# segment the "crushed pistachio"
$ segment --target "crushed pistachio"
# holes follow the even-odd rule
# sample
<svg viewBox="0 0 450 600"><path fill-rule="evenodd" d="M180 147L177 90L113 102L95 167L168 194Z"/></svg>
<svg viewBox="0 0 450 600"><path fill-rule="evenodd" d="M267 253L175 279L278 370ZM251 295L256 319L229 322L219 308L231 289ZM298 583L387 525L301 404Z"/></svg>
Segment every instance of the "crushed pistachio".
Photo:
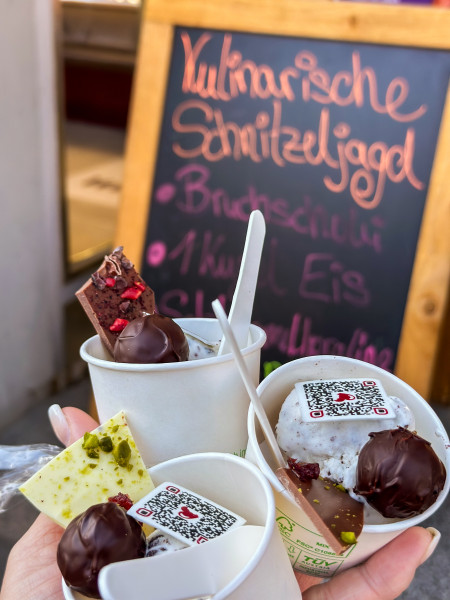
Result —
<svg viewBox="0 0 450 600"><path fill-rule="evenodd" d="M90 458L94 458L98 459L99 458L99 454L98 450L93 448L89 448L88 450L87 448L87 456Z"/></svg>
<svg viewBox="0 0 450 600"><path fill-rule="evenodd" d="M82 446L83 449L91 449L96 448L99 446L99 442L98 437L96 434L91 434L93 433L86 432L84 435Z"/></svg>
<svg viewBox="0 0 450 600"><path fill-rule="evenodd" d="M329 490L330 490L330 486L329 485L325 485L324 488L324 489Z"/></svg>
<svg viewBox="0 0 450 600"><path fill-rule="evenodd" d="M319 503L321 502L317 499L313 499L313 502L315 503Z"/></svg>
<svg viewBox="0 0 450 600"><path fill-rule="evenodd" d="M88 466L92 469L96 468L97 466L97 464L93 463L89 463Z"/></svg>
<svg viewBox="0 0 450 600"><path fill-rule="evenodd" d="M68 508L61 512L63 517L68 518L66 519L71 519L72 517L72 513L70 509Z"/></svg>
<svg viewBox="0 0 450 600"><path fill-rule="evenodd" d="M117 446L113 450L113 454L114 458L119 466L126 467L128 464L131 454L131 449L129 445L127 440L121 440Z"/></svg>
<svg viewBox="0 0 450 600"><path fill-rule="evenodd" d="M112 440L110 436L103 436L99 441L99 445L101 449L105 452L111 452L113 449L113 444Z"/></svg>
<svg viewBox="0 0 450 600"><path fill-rule="evenodd" d="M346 492L347 492L346 488L342 485L337 483L335 487L341 491Z"/></svg>
<svg viewBox="0 0 450 600"><path fill-rule="evenodd" d="M354 532L341 532L340 536L342 541L346 544L356 544L357 540Z"/></svg>

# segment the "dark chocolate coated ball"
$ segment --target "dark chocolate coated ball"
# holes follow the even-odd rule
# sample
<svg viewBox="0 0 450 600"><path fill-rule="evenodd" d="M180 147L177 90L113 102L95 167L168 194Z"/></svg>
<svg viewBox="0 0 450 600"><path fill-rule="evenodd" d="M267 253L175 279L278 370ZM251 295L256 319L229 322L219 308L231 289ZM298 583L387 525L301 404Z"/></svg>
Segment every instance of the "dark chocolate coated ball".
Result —
<svg viewBox="0 0 450 600"><path fill-rule="evenodd" d="M146 550L146 538L142 528L138 522L127 514L123 508L112 502L93 505L70 523L64 532L57 549L57 562L63 577L69 587L91 598L100 598L97 580L101 568L111 563L126 560L144 557Z"/></svg>
<svg viewBox="0 0 450 600"><path fill-rule="evenodd" d="M116 341L114 349L114 358L116 362L149 364L175 362L188 360L189 354L189 346L186 338L181 328L171 318L158 314L153 314L133 319L124 329Z"/></svg>
<svg viewBox="0 0 450 600"><path fill-rule="evenodd" d="M432 448L430 443L407 429L400 427L396 429L370 433L370 439L361 450L358 461L355 493L365 497L369 505L387 518L408 518L422 513L434 503L444 486L446 475L445 467Z"/></svg>

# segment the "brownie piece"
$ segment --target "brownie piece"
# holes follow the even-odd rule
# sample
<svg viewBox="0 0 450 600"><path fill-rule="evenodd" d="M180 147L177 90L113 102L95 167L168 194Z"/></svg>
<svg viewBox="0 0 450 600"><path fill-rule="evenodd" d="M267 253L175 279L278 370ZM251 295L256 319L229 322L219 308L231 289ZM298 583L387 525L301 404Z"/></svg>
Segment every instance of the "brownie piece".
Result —
<svg viewBox="0 0 450 600"><path fill-rule="evenodd" d="M109 353L113 356L115 342L120 333L131 320L148 314L152 314L155 310L154 292L143 280L135 269L133 264L123 253L123 247L119 246L110 255L106 256L101 266L81 288L76 292L76 296L80 302Z"/></svg>

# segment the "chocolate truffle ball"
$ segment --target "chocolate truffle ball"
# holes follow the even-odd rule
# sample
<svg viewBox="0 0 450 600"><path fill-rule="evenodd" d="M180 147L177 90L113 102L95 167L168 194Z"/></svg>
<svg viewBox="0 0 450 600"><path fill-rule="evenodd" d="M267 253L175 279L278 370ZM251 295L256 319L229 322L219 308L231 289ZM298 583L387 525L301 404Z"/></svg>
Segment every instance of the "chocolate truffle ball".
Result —
<svg viewBox="0 0 450 600"><path fill-rule="evenodd" d="M144 557L146 550L146 538L142 528L139 523L127 514L123 508L112 502L93 505L70 523L63 534L57 549L57 562L63 577L69 587L91 598L100 598L97 580L100 569L110 563Z"/></svg>
<svg viewBox="0 0 450 600"><path fill-rule="evenodd" d="M181 328L169 317L155 313L134 319L125 327L116 341L114 349L114 358L116 362L129 363L161 363L176 362L188 360L189 354L189 345Z"/></svg>
<svg viewBox="0 0 450 600"><path fill-rule="evenodd" d="M370 439L361 450L358 461L355 492L365 498L369 504L385 517L392 518L408 518L422 513L435 502L445 483L446 473L445 467L432 448L430 443L407 429L400 427L396 429L370 433Z"/></svg>

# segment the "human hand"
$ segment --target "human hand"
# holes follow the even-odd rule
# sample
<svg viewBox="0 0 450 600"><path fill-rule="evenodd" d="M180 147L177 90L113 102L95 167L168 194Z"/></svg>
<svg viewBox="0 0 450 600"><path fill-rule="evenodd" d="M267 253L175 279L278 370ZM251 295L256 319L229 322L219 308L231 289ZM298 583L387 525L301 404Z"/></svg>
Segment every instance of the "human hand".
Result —
<svg viewBox="0 0 450 600"><path fill-rule="evenodd" d="M393 600L409 586L419 565L430 557L441 537L437 530L414 527L404 532L377 552L363 564L343 572L325 583L318 583L318 579L296 573L296 577L303 594L303 600ZM57 546L64 530L44 515L40 515L29 529L13 548L9 557L0 594L0 600L62 600L61 575L55 560ZM56 435L65 445L69 445L81 437L85 432L93 429L98 425L90 416L76 408L65 408L62 413L57 406L51 419Z"/></svg>
<svg viewBox="0 0 450 600"><path fill-rule="evenodd" d="M57 546L64 530L42 513L12 549L9 556L0 593L0 600L62 600L63 596L61 585L61 574L56 562L56 554ZM54 415L51 420L57 436L64 445L70 445L89 431L97 427L97 423L87 414L76 408L64 408L62 414L59 407L53 408Z"/></svg>
<svg viewBox="0 0 450 600"><path fill-rule="evenodd" d="M401 534L374 554L364 563L341 573L324 583L317 584L318 579L297 573L296 577L302 591L303 600L393 600L408 588L418 567L431 556L440 538L440 533L434 528L425 529L420 527L412 527Z"/></svg>

